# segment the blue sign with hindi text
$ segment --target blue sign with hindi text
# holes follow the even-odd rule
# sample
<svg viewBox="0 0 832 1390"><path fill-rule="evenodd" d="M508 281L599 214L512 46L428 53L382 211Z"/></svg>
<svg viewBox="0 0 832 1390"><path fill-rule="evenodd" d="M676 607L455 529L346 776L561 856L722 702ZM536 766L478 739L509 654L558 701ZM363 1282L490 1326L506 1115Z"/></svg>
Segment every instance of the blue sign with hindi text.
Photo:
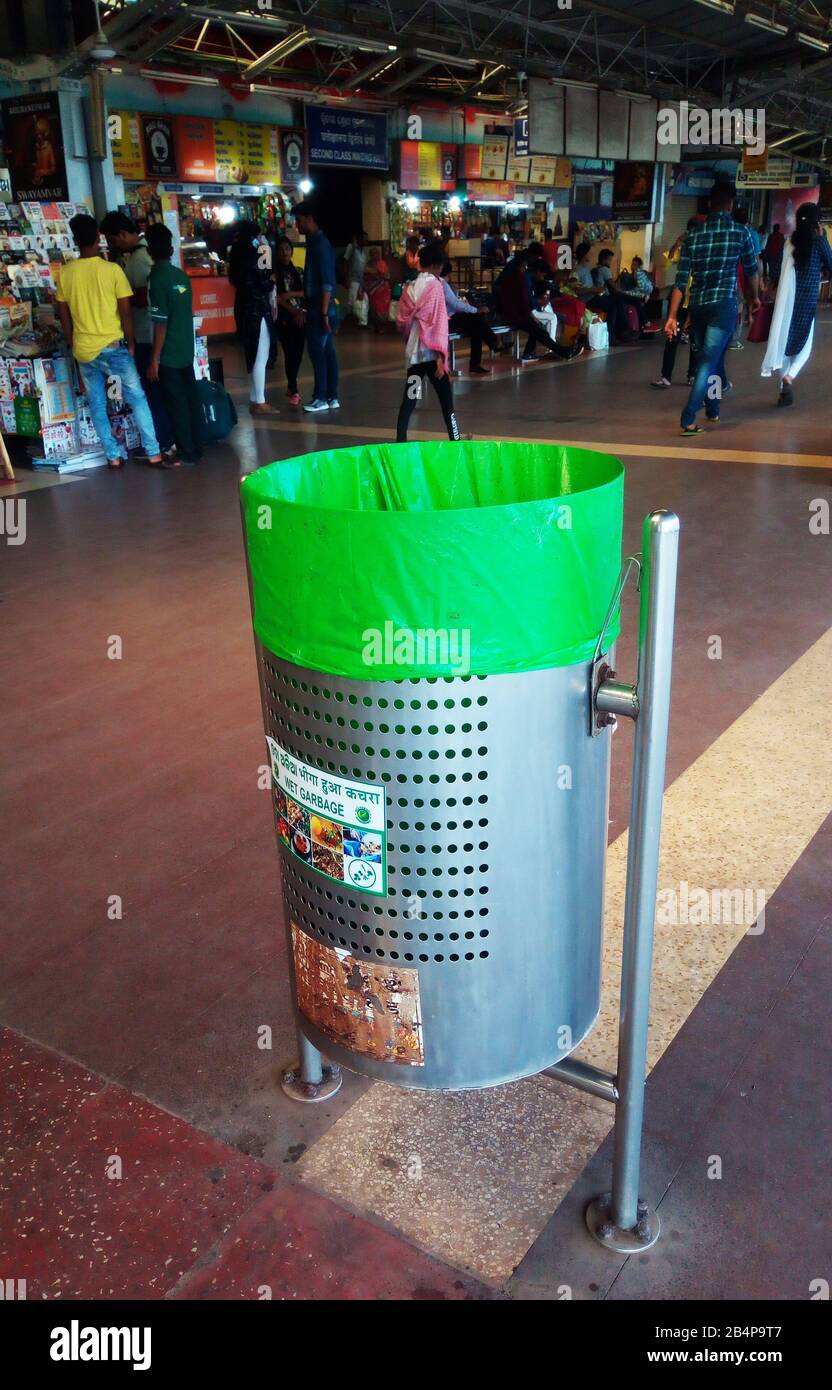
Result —
<svg viewBox="0 0 832 1390"><path fill-rule="evenodd" d="M389 167L387 143L387 118L385 114L310 106L306 107L306 117L310 164L369 169L384 171Z"/></svg>

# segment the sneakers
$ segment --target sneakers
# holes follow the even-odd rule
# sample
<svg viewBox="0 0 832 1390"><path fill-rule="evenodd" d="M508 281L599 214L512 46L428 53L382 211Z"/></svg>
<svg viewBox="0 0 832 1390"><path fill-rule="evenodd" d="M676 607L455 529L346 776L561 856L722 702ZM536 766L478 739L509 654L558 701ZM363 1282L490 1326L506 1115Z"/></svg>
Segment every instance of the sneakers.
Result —
<svg viewBox="0 0 832 1390"><path fill-rule="evenodd" d="M658 379L651 382L651 385L656 388L663 389L670 388L672 384L671 381L663 376Z"/></svg>
<svg viewBox="0 0 832 1390"><path fill-rule="evenodd" d="M310 402L302 407L305 413L320 413L328 410L329 406L328 402L318 399L314 399Z"/></svg>
<svg viewBox="0 0 832 1390"><path fill-rule="evenodd" d="M297 392L293 393L287 394L287 401L290 406L298 406L301 402L301 398L300 393Z"/></svg>
<svg viewBox="0 0 832 1390"><path fill-rule="evenodd" d="M340 404L339 399L335 398L328 401L327 405L330 410L340 409Z"/></svg>

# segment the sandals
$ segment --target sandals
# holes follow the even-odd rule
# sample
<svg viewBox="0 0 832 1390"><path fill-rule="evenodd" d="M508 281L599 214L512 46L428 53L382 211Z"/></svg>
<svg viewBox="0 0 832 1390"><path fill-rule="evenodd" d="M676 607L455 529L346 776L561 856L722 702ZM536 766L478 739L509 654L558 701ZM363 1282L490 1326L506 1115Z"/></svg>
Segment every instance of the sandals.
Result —
<svg viewBox="0 0 832 1390"><path fill-rule="evenodd" d="M699 425L695 425L691 427L682 427L680 430L680 436L686 436L697 435L703 433L703 427Z"/></svg>

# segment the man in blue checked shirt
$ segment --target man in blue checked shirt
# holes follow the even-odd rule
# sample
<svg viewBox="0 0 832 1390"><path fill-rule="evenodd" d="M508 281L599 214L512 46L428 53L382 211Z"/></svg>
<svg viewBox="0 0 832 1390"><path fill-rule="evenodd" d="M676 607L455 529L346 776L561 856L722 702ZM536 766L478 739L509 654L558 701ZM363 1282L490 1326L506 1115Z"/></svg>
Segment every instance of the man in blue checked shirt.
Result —
<svg viewBox="0 0 832 1390"><path fill-rule="evenodd" d="M750 317L760 308L757 257L749 228L732 220L735 191L733 185L716 183L711 192L709 217L702 226L688 233L683 245L665 330L669 339L678 333L677 314L691 276L690 332L697 359L697 372L681 417L682 435L701 433L696 416L704 403L709 421L718 422L720 413L721 383L724 379L724 357L737 323L736 293L738 265L741 260L745 274L745 296Z"/></svg>

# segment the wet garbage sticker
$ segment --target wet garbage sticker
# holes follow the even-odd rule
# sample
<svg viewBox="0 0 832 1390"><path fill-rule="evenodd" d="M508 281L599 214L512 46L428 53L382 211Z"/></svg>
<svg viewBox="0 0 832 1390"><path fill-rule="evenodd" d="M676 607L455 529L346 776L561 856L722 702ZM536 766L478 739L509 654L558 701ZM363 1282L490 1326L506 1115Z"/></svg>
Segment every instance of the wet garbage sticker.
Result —
<svg viewBox="0 0 832 1390"><path fill-rule="evenodd" d="M415 1066L424 1066L424 1051L418 970L356 959L345 950L327 946L311 937L292 921L291 925L298 1008L301 1014L329 1038L348 1050L382 1061Z"/></svg>
<svg viewBox="0 0 832 1390"><path fill-rule="evenodd" d="M384 788L332 775L297 758L273 739L267 736L274 787L278 837L293 856L328 878L348 884L356 890L378 895L386 895L386 809Z"/></svg>

